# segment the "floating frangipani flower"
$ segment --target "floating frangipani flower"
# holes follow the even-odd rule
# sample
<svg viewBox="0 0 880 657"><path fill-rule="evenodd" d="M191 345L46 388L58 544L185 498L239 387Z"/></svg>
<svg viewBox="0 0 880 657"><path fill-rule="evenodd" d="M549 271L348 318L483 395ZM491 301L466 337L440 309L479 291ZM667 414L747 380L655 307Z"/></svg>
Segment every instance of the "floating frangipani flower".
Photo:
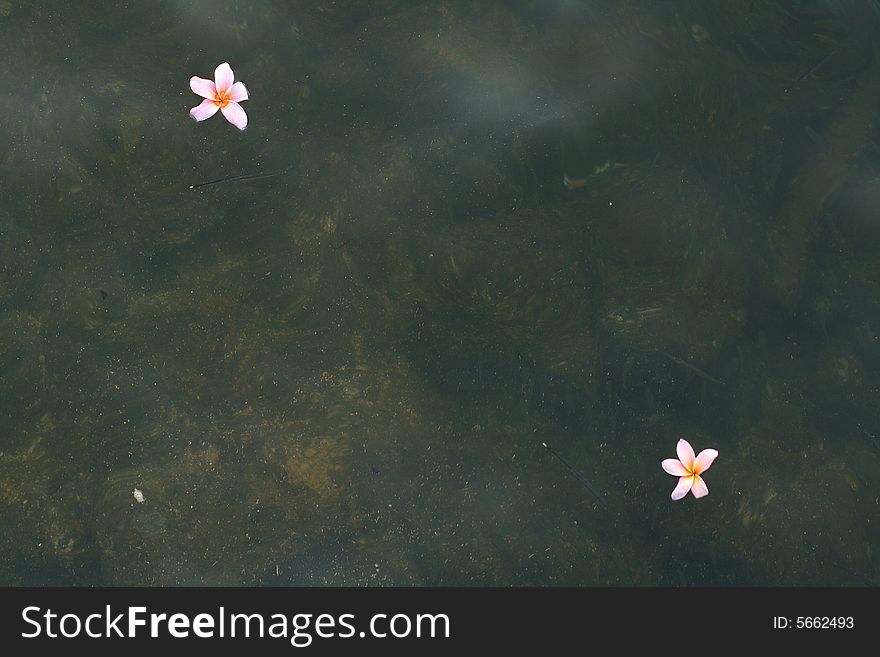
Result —
<svg viewBox="0 0 880 657"><path fill-rule="evenodd" d="M190 88L197 94L205 98L199 106L190 109L190 116L198 121L206 120L215 114L219 109L227 120L241 130L246 128L248 120L247 115L239 103L249 98L247 90L242 82L234 82L234 75L229 63L223 63L216 67L214 81L194 76L190 79Z"/></svg>
<svg viewBox="0 0 880 657"><path fill-rule="evenodd" d="M671 494L672 500L678 500L684 498L690 490L696 499L709 495L708 487L699 474L709 469L719 452L714 449L703 449L696 458L692 447L685 439L679 439L676 448L678 459L667 459L662 461L661 466L669 474L680 477L679 482Z"/></svg>

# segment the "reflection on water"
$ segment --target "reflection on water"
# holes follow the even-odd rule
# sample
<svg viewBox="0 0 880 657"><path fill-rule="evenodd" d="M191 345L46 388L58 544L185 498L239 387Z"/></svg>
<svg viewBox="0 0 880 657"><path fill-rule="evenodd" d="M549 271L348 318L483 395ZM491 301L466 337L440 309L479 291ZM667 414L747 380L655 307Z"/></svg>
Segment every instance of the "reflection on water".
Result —
<svg viewBox="0 0 880 657"><path fill-rule="evenodd" d="M878 233L880 65L875 56L880 10L876 2L770 2L676 3L675 10L647 2L328 2L209 2L116 6L0 2L1 85L0 188L0 580L3 584L514 585L877 585L878 423L873 411L880 374ZM225 60L249 83L248 129L241 133L224 121L192 122L189 82ZM681 438L718 449L706 499L670 501L671 480L659 467ZM189 188L201 181L278 171L285 173Z"/></svg>

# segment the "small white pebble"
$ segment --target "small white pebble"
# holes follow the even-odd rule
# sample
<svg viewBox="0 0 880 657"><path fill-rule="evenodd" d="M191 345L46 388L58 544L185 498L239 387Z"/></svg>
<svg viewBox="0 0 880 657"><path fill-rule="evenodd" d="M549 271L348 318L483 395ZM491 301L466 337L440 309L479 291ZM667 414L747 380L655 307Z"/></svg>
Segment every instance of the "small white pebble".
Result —
<svg viewBox="0 0 880 657"><path fill-rule="evenodd" d="M138 488L134 488L132 492L134 499L139 503L145 503L145 497L142 491Z"/></svg>

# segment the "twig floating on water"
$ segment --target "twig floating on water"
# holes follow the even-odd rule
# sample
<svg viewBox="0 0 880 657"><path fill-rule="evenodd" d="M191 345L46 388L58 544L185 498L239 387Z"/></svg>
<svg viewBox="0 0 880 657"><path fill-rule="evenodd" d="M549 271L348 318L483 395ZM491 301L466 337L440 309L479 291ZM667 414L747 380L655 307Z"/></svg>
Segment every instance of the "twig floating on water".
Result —
<svg viewBox="0 0 880 657"><path fill-rule="evenodd" d="M545 448L569 470L573 475L577 479L586 487L603 507L607 508L607 503L599 494L589 481L569 463L551 447L546 442L542 442L542 446Z"/></svg>
<svg viewBox="0 0 880 657"><path fill-rule="evenodd" d="M191 189L195 189L211 185L227 182L233 182L264 179L282 175L292 168L292 164L278 170L267 172L233 175L227 176L222 178L200 183L193 184L188 187Z"/></svg>
<svg viewBox="0 0 880 657"><path fill-rule="evenodd" d="M795 81L795 83L800 82L804 80L816 71L838 53L839 48L835 48L827 54L798 77Z"/></svg>
<svg viewBox="0 0 880 657"><path fill-rule="evenodd" d="M721 385L725 385L724 382L710 375L702 370L682 359L672 355L664 351L660 351L661 354L677 364L691 371L702 378L714 383Z"/></svg>

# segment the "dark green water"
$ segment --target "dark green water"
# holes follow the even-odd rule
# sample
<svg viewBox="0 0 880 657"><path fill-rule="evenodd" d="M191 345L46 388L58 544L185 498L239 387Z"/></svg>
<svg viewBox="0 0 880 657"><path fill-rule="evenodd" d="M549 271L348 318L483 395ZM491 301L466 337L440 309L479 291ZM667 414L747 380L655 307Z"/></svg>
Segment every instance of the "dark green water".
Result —
<svg viewBox="0 0 880 657"><path fill-rule="evenodd" d="M880 4L870 1L490 2L0 2L0 585L880 585L880 396ZM219 115L197 124L187 114L200 100L188 86L226 60L249 89L248 128L241 133ZM676 481L660 468L680 438L721 453L705 476L709 497L670 500ZM188 188L197 182L287 168L282 176Z"/></svg>

